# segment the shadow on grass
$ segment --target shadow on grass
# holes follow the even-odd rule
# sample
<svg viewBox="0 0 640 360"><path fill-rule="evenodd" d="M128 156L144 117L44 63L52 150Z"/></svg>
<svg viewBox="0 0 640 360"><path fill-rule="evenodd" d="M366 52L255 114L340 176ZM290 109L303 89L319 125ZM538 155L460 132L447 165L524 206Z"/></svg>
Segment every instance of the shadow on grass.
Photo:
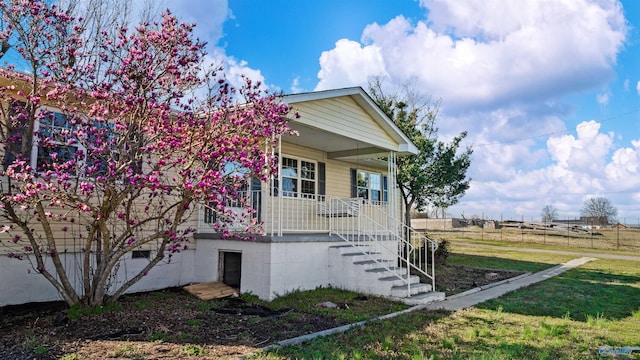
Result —
<svg viewBox="0 0 640 360"><path fill-rule="evenodd" d="M612 320L619 320L630 316L640 308L640 277L607 273L599 271L580 269L574 269L555 277L520 290L509 293L499 298L477 305L478 308L496 310L502 307L502 311L526 315L554 317L558 318L567 317L577 321L586 321L596 318L602 318Z"/></svg>
<svg viewBox="0 0 640 360"><path fill-rule="evenodd" d="M476 255L472 255L456 253L452 253L447 260L447 264L457 265L461 265L480 268L493 269L510 270L530 272L538 272L549 268L555 266L555 264L527 261L509 259Z"/></svg>

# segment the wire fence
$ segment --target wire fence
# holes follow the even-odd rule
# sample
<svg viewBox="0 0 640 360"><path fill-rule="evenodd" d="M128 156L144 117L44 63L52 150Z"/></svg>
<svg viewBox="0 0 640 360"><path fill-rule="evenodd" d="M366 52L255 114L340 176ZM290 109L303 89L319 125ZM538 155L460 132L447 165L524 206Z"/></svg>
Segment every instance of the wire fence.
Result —
<svg viewBox="0 0 640 360"><path fill-rule="evenodd" d="M615 250L640 252L640 219L634 219L631 223L622 218L618 224L602 224L595 221L587 221L577 218L557 219L553 221L543 221L539 218L529 217L515 220L463 219L419 219L414 227L419 230L428 233L432 238L462 241L486 241L536 244L578 248L586 248L604 250Z"/></svg>

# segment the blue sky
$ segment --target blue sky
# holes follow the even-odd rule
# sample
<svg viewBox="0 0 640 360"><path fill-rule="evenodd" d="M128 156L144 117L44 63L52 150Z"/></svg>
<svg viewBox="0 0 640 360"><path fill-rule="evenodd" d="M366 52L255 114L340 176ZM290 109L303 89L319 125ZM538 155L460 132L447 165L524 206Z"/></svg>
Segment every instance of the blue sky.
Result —
<svg viewBox="0 0 640 360"><path fill-rule="evenodd" d="M640 223L640 69L638 65L640 46L640 2L604 0L537 0L533 1L481 0L361 0L273 1L251 0L165 0L165 5L185 20L198 23L198 36L208 41L211 61L224 64L231 79L242 73L260 80L272 88L289 93L365 85L372 76L384 76L386 85L397 86L413 81L424 95L443 100L438 125L441 139L448 139L464 130L469 133L466 145L474 147L471 171L471 187L460 203L447 211L449 215L537 219L547 203L557 208L561 218L577 217L584 199L600 195L611 200L618 210L620 219L630 223Z"/></svg>

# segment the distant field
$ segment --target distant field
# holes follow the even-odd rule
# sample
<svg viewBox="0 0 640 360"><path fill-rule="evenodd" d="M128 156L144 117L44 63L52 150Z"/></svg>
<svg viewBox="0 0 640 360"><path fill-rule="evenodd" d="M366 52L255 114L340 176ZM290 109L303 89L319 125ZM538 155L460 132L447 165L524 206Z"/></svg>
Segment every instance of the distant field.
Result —
<svg viewBox="0 0 640 360"><path fill-rule="evenodd" d="M524 244L528 246L532 244L543 247L547 245L556 247L607 250L616 250L624 252L640 252L640 229L599 229L594 231L600 234L577 234L564 231L557 231L522 229L504 227L500 229L483 229L477 226L471 226L463 228L448 230L429 230L428 233L431 238L464 241L477 241L503 243Z"/></svg>

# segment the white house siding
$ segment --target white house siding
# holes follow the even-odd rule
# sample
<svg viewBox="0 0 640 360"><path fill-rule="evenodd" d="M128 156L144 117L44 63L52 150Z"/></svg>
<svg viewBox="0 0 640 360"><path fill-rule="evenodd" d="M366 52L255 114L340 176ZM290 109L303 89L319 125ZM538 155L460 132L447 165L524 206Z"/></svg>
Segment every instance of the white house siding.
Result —
<svg viewBox="0 0 640 360"><path fill-rule="evenodd" d="M0 255L0 274L2 274L0 285L0 306L38 302L63 300L54 287L41 275L36 272L27 260L19 260ZM186 250L172 256L171 262L164 261L151 269L149 273L127 291L129 293L155 290L184 285L191 283L193 278L195 250ZM136 274L149 262L145 259L132 259L129 254L121 264L116 279L116 285L121 285ZM82 261L81 254L61 254L62 261L65 265L70 279L77 289L81 289L82 283L82 278L74 269L74 264ZM49 260L47 267L54 274L53 266Z"/></svg>
<svg viewBox="0 0 640 360"><path fill-rule="evenodd" d="M301 116L299 119L293 120L301 123L313 125L313 127L385 148L396 149L398 145L382 128L372 121L371 117L350 97L335 98L295 103L294 106Z"/></svg>

